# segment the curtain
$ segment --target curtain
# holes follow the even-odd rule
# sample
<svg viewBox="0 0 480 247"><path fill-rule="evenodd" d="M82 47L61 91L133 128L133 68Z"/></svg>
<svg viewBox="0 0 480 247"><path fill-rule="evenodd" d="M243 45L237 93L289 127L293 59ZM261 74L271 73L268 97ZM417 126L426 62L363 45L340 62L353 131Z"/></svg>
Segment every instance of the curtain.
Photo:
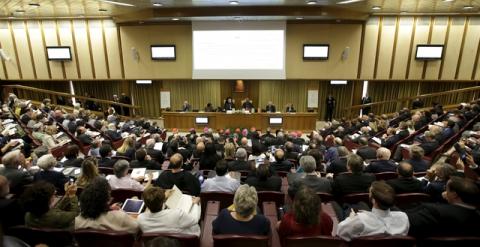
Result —
<svg viewBox="0 0 480 247"><path fill-rule="evenodd" d="M477 86L478 83L474 82L442 82L438 81L436 82L425 82L421 83L420 90L420 94L427 94L441 92L458 89L470 87ZM433 102L437 102L443 105L447 105L456 104L463 102L469 102L473 100L474 96L474 91L470 92L454 93L453 94L424 98L425 106L431 106Z"/></svg>
<svg viewBox="0 0 480 247"><path fill-rule="evenodd" d="M69 93L69 81L18 81L14 82L8 84L16 84L31 87L42 89L49 90L57 92ZM28 99L36 101L41 101L46 98L53 98L53 96L49 94L44 93L40 93L26 90L18 90L16 93L19 98L24 99Z"/></svg>
<svg viewBox="0 0 480 247"><path fill-rule="evenodd" d="M420 82L416 81L415 82L407 81L402 82L388 81L370 81L368 87L368 94L372 99L372 103L376 102L387 101L400 98L409 97L417 95ZM392 102L374 106L373 105L372 110L373 113L387 113L398 112L401 108L405 107L409 107L409 103L407 102L403 104L398 104L398 102Z"/></svg>
<svg viewBox="0 0 480 247"><path fill-rule="evenodd" d="M189 102L193 109L203 110L207 103L211 103L215 107L221 106L221 89L219 80L163 80L163 89L170 91L170 101L171 109L174 110L181 109L182 104L185 100ZM155 93L159 93L159 91Z"/></svg>
<svg viewBox="0 0 480 247"><path fill-rule="evenodd" d="M141 107L140 109L136 110L136 114L146 117L155 118L159 117L161 115L160 102L160 92L162 88L162 81L152 81L152 84L137 84L134 82L131 83L131 87L132 101L135 105Z"/></svg>
<svg viewBox="0 0 480 247"><path fill-rule="evenodd" d="M345 108L352 105L353 83L352 81L348 81L347 85L331 85L329 81L321 81L319 84L319 113L320 119L324 120L326 116L326 106L325 102L330 92L336 101L336 106L333 115L333 119L339 119L346 116Z"/></svg>
<svg viewBox="0 0 480 247"><path fill-rule="evenodd" d="M307 112L307 94L308 88L310 81L300 81L295 80L283 81L269 81L259 81L259 102L258 107L263 108L267 105L268 101L272 101L276 107L277 111L285 111L287 103L292 103L295 109L299 112Z"/></svg>
<svg viewBox="0 0 480 247"><path fill-rule="evenodd" d="M99 99L108 100L113 100L113 94L120 95L120 81L73 81L74 90L76 95L83 96L87 93L92 97Z"/></svg>

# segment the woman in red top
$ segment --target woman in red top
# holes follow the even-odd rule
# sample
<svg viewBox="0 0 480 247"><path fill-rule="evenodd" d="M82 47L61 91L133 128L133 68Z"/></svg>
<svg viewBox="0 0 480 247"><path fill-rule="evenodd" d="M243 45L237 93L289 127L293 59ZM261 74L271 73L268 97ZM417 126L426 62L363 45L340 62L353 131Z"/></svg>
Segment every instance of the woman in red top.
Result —
<svg viewBox="0 0 480 247"><path fill-rule="evenodd" d="M326 235L331 236L333 226L333 222L329 215L321 211L321 201L314 191L307 186L303 186L295 195L291 212L286 213L280 222L278 230L279 234L282 239L291 236L311 236Z"/></svg>

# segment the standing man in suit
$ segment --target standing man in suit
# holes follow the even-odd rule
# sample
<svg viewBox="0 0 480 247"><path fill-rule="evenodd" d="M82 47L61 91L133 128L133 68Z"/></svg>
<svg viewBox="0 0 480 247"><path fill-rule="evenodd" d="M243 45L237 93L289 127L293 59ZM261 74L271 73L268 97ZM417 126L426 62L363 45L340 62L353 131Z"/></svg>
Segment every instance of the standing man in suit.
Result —
<svg viewBox="0 0 480 247"><path fill-rule="evenodd" d="M373 102L372 101L372 100L370 96L366 95L364 95L366 96L362 98L362 105L368 104ZM371 107L372 106L367 106L362 109L362 115L368 115L370 113Z"/></svg>
<svg viewBox="0 0 480 247"><path fill-rule="evenodd" d="M295 112L297 111L295 110L292 103L288 103L286 108L286 112L288 113Z"/></svg>
<svg viewBox="0 0 480 247"><path fill-rule="evenodd" d="M331 122L333 117L333 113L336 105L336 101L334 97L330 94L328 94L328 96L326 100L326 121L330 121Z"/></svg>
<svg viewBox="0 0 480 247"><path fill-rule="evenodd" d="M191 105L187 102L189 101L185 100L182 106L182 112L187 112L191 111Z"/></svg>
<svg viewBox="0 0 480 247"><path fill-rule="evenodd" d="M125 104L129 104L129 105L131 104L131 100L130 97L128 97L125 93L121 93L121 95L119 101L121 103ZM122 107L123 113L124 114L126 115L124 116L130 116L130 112L128 107Z"/></svg>
<svg viewBox="0 0 480 247"><path fill-rule="evenodd" d="M270 113L274 113L276 112L276 108L275 105L273 105L272 101L269 101L266 107L266 110L265 111Z"/></svg>

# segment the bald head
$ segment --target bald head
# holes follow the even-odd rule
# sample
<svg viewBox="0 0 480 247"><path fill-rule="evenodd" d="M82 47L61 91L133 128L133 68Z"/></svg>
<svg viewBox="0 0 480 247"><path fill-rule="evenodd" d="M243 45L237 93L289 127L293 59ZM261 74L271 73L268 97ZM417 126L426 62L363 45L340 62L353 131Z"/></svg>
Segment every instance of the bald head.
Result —
<svg viewBox="0 0 480 247"><path fill-rule="evenodd" d="M182 167L183 163L183 156L181 154L177 153L173 155L172 155L170 159L170 162L172 169L180 169Z"/></svg>
<svg viewBox="0 0 480 247"><path fill-rule="evenodd" d="M242 137L241 141L241 145L245 146L246 144L247 146L248 141L249 140L245 137Z"/></svg>
<svg viewBox="0 0 480 247"><path fill-rule="evenodd" d="M281 149L277 149L275 152L274 156L276 161L282 161L284 158L284 151Z"/></svg>
<svg viewBox="0 0 480 247"><path fill-rule="evenodd" d="M406 162L402 162L398 165L397 170L397 172L400 177L408 178L413 176L413 167L410 163Z"/></svg>

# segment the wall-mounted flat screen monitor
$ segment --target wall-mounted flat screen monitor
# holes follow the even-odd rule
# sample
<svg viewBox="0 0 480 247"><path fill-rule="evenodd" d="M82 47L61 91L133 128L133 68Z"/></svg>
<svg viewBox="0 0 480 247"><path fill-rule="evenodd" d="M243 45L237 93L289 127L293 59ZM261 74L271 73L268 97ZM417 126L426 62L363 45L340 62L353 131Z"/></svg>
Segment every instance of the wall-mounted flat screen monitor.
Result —
<svg viewBox="0 0 480 247"><path fill-rule="evenodd" d="M304 44L303 47L303 59L306 60L328 60L329 56L329 45L327 44Z"/></svg>
<svg viewBox="0 0 480 247"><path fill-rule="evenodd" d="M197 117L195 118L195 122L196 124L200 124L204 125L209 123L209 121L208 117Z"/></svg>
<svg viewBox="0 0 480 247"><path fill-rule="evenodd" d="M330 84L333 85L346 85L348 83L347 80L331 80Z"/></svg>
<svg viewBox="0 0 480 247"><path fill-rule="evenodd" d="M152 80L136 80L136 84L152 84Z"/></svg>
<svg viewBox="0 0 480 247"><path fill-rule="evenodd" d="M176 58L176 46L174 45L152 45L151 48L151 56L152 60L175 60Z"/></svg>
<svg viewBox="0 0 480 247"><path fill-rule="evenodd" d="M444 45L417 45L416 52L416 57L415 55L416 60L440 60L444 57L443 56Z"/></svg>
<svg viewBox="0 0 480 247"><path fill-rule="evenodd" d="M57 61L68 61L72 60L71 51L69 46L50 46L46 47L47 52L47 56L48 60Z"/></svg>
<svg viewBox="0 0 480 247"><path fill-rule="evenodd" d="M282 125L283 123L283 118L281 117L270 117L269 120L269 124L272 125Z"/></svg>

